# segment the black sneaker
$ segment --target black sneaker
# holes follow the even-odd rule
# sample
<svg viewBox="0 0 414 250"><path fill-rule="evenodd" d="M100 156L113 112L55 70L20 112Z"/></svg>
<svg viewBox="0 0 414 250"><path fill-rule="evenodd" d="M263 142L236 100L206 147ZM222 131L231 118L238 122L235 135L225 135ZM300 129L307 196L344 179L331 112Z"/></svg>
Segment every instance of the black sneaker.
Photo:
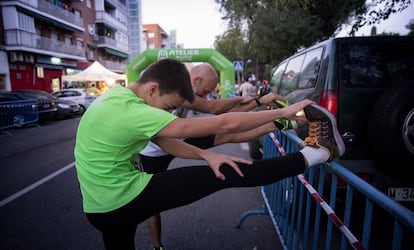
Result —
<svg viewBox="0 0 414 250"><path fill-rule="evenodd" d="M309 128L308 137L306 137L304 141L305 145L313 147L322 147L327 149L330 151L330 155L327 161L338 158L345 153L345 146L337 128L336 120L332 113L320 106L315 104L312 104L304 108L304 112L307 119L309 123Z"/></svg>

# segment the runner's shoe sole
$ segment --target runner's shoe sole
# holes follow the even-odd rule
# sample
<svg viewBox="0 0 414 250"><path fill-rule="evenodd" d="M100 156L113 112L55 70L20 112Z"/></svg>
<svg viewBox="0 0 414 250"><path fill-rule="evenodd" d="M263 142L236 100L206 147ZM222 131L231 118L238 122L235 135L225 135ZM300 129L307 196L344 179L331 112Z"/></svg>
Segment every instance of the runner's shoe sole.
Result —
<svg viewBox="0 0 414 250"><path fill-rule="evenodd" d="M325 148L329 149L331 154L328 160L332 160L341 156L345 153L345 145L337 128L336 119L333 114L326 109L316 104L312 104L304 108L304 112L306 117L310 124L314 123L318 123L323 124L318 126L328 126L328 128L324 127L324 131L318 131L318 137L315 143L317 146L321 146ZM309 130L314 129L310 127ZM316 128L320 130L322 128Z"/></svg>

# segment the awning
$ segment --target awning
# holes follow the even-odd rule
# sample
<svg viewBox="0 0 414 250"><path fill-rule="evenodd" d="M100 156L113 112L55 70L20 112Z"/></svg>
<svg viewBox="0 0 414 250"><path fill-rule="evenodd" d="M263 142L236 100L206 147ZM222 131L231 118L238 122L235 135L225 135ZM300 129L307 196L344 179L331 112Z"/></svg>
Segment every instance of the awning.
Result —
<svg viewBox="0 0 414 250"><path fill-rule="evenodd" d="M113 26L105 22L103 22L104 27L106 27L106 28L116 32L117 30L118 29Z"/></svg>
<svg viewBox="0 0 414 250"><path fill-rule="evenodd" d="M110 54L118 56L124 58L128 58L128 54L112 49L108 48L105 48L105 52Z"/></svg>
<svg viewBox="0 0 414 250"><path fill-rule="evenodd" d="M104 81L115 80L113 81L120 80L125 80L126 75L116 73L106 68L97 61L93 62L89 67L82 71L78 73L70 75L62 75L62 81Z"/></svg>

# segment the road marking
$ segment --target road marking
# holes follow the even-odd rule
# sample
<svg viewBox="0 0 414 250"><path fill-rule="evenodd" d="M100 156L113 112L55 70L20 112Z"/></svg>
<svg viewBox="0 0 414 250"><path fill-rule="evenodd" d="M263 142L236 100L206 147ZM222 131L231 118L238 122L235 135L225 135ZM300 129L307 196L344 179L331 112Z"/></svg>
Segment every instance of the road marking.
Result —
<svg viewBox="0 0 414 250"><path fill-rule="evenodd" d="M2 207L27 193L41 185L46 182L52 179L66 171L71 168L75 166L75 162L73 162L66 166L51 174L32 184L12 195L0 201L0 207Z"/></svg>
<svg viewBox="0 0 414 250"><path fill-rule="evenodd" d="M52 179L66 171L71 168L75 166L75 162L73 162L59 170L47 176L27 187L8 197L0 201L0 207L2 207L22 196L46 182ZM241 148L244 150L249 150L249 146L248 143L240 143Z"/></svg>

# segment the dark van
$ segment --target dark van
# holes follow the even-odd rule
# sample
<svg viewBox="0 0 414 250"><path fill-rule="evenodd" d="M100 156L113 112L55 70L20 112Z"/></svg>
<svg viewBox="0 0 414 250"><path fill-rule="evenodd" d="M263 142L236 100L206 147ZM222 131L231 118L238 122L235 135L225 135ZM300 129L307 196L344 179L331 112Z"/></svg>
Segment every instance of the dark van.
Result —
<svg viewBox="0 0 414 250"><path fill-rule="evenodd" d="M373 173L371 181L381 188L387 186L388 194L396 200L403 200L414 201L414 184L413 177L409 176L410 168L414 167L414 36L374 36L370 37L356 37L332 38L300 51L283 61L273 69L270 83L274 92L285 96L289 104L308 98L313 100L329 110L336 116L340 133L346 145L346 154L339 160L342 165L349 166L351 171L359 173ZM260 140L251 142L251 157L260 155ZM296 131L299 137L304 138L307 132L307 127L305 123L298 125ZM392 185L410 187L406 189L396 189ZM402 196L396 197L396 192Z"/></svg>

